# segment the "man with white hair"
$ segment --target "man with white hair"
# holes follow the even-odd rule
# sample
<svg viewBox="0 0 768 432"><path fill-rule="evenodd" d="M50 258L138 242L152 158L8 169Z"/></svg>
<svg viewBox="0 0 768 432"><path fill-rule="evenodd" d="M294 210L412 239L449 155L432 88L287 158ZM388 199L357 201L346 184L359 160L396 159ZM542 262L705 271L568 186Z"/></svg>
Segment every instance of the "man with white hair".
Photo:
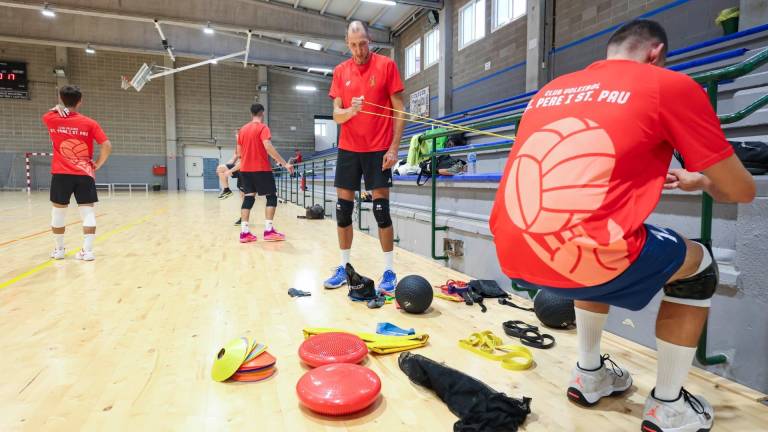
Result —
<svg viewBox="0 0 768 432"><path fill-rule="evenodd" d="M338 200L336 206L337 231L342 260L332 276L323 283L326 288L338 288L346 283L345 265L349 263L353 237L352 216L356 191L360 191L361 177L365 182L365 189L373 192L373 213L379 228L379 238L384 256L384 271L379 284L379 291L391 292L398 282L393 269L393 231L389 208L389 189L392 185L392 168L397 161L398 150L404 127L404 119L397 113L404 109L402 93L404 87L395 63L387 57L371 52L369 48L370 38L366 27L361 21L353 21L348 27L346 41L352 57L335 68L329 96L333 99L333 118L341 127L335 182Z"/></svg>

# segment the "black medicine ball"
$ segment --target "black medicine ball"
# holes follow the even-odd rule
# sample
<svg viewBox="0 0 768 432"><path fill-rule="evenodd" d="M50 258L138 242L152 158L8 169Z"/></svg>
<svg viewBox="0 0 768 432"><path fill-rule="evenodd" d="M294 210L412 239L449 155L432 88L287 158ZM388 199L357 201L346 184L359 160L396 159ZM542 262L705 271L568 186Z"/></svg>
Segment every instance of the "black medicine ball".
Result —
<svg viewBox="0 0 768 432"><path fill-rule="evenodd" d="M539 320L546 326L556 328L566 328L575 324L575 310L573 300L562 297L545 290L540 290L536 295L534 299L534 311Z"/></svg>
<svg viewBox="0 0 768 432"><path fill-rule="evenodd" d="M396 287L395 298L402 309L409 313L418 314L425 312L429 307L433 299L433 290L431 284L423 277L416 275L409 275L400 280Z"/></svg>

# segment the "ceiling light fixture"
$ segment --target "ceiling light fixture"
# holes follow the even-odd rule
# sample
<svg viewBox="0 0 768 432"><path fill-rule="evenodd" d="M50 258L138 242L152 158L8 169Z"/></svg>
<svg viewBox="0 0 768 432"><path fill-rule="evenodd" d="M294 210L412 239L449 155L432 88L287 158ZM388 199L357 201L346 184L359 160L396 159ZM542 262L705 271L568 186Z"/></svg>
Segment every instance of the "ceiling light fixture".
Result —
<svg viewBox="0 0 768 432"><path fill-rule="evenodd" d="M50 6L48 3L45 3L41 11L42 15L49 18L53 18L57 16L55 12Z"/></svg>
<svg viewBox="0 0 768 432"><path fill-rule="evenodd" d="M85 49L85 52L90 55L92 55L96 53L96 50L89 44L88 43Z"/></svg>
<svg viewBox="0 0 768 432"><path fill-rule="evenodd" d="M303 46L308 49L318 51L322 50L323 46L321 44L313 42L305 42Z"/></svg>
<svg viewBox="0 0 768 432"><path fill-rule="evenodd" d="M299 85L298 85L294 88L299 91L303 91L312 92L317 91L317 88L313 86Z"/></svg>
<svg viewBox="0 0 768 432"><path fill-rule="evenodd" d="M395 6L397 3L395 1L389 0L361 0L364 2L373 3L390 6Z"/></svg>
<svg viewBox="0 0 768 432"><path fill-rule="evenodd" d="M216 32L215 31L211 26L210 20L204 28L203 27L203 32L208 35L212 35Z"/></svg>

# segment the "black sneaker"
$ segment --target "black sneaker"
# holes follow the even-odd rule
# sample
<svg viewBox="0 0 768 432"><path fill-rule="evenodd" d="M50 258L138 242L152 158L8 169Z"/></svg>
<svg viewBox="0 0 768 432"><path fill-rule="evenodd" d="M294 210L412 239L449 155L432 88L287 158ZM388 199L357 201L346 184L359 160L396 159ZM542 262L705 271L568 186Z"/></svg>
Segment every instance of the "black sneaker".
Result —
<svg viewBox="0 0 768 432"><path fill-rule="evenodd" d="M233 194L231 190L228 188L226 189L224 189L218 197L218 199L222 200L227 198L231 196Z"/></svg>
<svg viewBox="0 0 768 432"><path fill-rule="evenodd" d="M241 219L239 219L233 224L236 226L240 226L241 224Z"/></svg>

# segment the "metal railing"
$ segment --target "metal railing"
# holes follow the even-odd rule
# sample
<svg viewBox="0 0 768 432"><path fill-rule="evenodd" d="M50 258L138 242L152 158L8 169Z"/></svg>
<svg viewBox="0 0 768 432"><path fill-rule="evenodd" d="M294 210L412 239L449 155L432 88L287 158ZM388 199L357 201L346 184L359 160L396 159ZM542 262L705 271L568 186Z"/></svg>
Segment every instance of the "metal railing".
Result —
<svg viewBox="0 0 768 432"><path fill-rule="evenodd" d="M277 169L278 190L283 200L306 207L307 196L311 196L311 205L315 204L315 191L319 170L322 181L322 205L329 217L325 204L333 201L327 198L328 171L334 167L328 162L337 158L335 154L295 165L297 175L291 176L283 169ZM711 71L691 74L693 79L706 87L712 106L716 111L719 82L742 77L768 63L768 48L739 63ZM439 176L434 176L431 182L431 214L430 218L431 234L431 258L448 261L448 255L437 255L437 232L449 230L447 225L437 225L437 192ZM513 131L517 131L522 113L511 114L464 125L473 129L484 130L502 128L510 125ZM707 194L702 194L700 237L702 242L711 243L713 199ZM718 116L721 124L730 124L742 120L768 104L768 95L764 95L748 106L736 112ZM727 358L722 354L706 356L707 325L705 324L697 350L697 358L704 366L727 362ZM472 145L451 149L433 150L429 155L433 166L437 166L437 156L444 154L458 154L473 151ZM420 136L420 142L454 134L453 130L440 132L428 132ZM483 146L482 151L489 150L509 149L515 142L511 138L509 141ZM358 195L357 202L358 230L369 231L362 224L362 212L370 209L364 209ZM536 294L534 290L519 287L513 284L514 290ZM307 188L301 188L302 177Z"/></svg>
<svg viewBox="0 0 768 432"><path fill-rule="evenodd" d="M720 81L733 79L741 77L768 63L768 48L739 63L716 70L690 75L694 80L701 84L705 85L713 108L717 110L717 102L718 86ZM436 246L437 231L446 231L449 227L437 225L436 209L437 191L437 176L432 180L431 209L431 254L433 259L440 260L449 260L447 255L437 255ZM713 199L707 194L703 192L702 197L700 236L702 242L711 244ZM734 113L718 116L721 124L729 124L743 119L768 104L768 95L765 95L748 106ZM697 350L697 358L703 365L711 365L723 363L727 361L726 355L721 354L706 356L707 325L705 324ZM482 129L509 122L516 122L515 131L522 115L518 114L468 126L478 129ZM463 149L434 151L430 154L431 162L433 167L437 165L437 156L441 154L457 154L467 151ZM488 147L488 149L495 149L510 148L515 142L511 142ZM513 289L531 294L531 290L519 287L513 283ZM433 134L430 138L440 136L442 134Z"/></svg>

